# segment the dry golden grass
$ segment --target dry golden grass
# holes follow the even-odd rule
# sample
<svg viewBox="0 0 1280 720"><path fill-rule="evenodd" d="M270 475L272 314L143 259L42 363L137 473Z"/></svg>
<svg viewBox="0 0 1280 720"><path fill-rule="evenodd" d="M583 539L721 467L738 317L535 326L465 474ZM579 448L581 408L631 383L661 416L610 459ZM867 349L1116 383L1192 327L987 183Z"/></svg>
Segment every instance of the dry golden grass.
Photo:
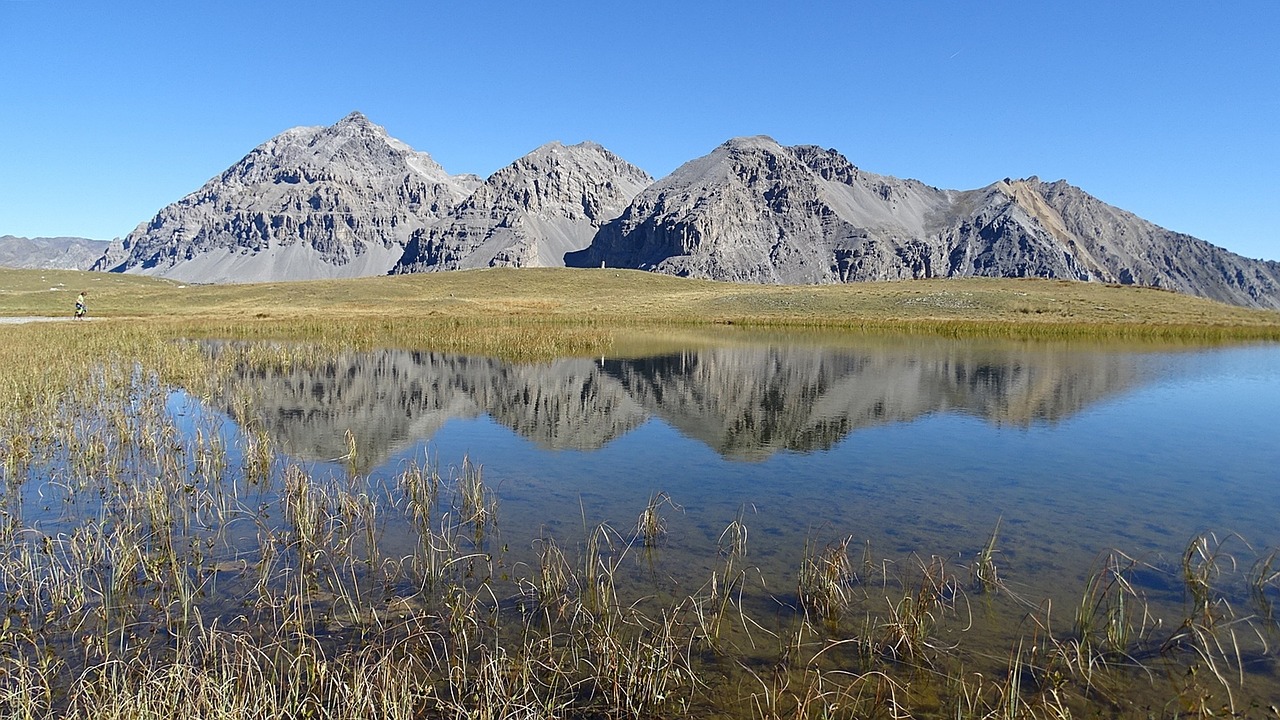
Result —
<svg viewBox="0 0 1280 720"><path fill-rule="evenodd" d="M907 331L953 335L1031 337L1183 337L1201 339L1248 338L1280 339L1280 312L1253 310L1154 289L1038 279L966 279L884 282L818 286L759 286L684 279L636 271L584 269L494 269L347 280L200 286L137 276L66 271L0 270L0 315L44 315L69 317L77 290L89 290L90 317L180 320L183 325L227 332L235 328L263 334L322 335L351 323L368 335L376 329L394 335L425 326L462 328L467 335L476 328L525 328L508 334L541 333L529 327L570 326L610 330L624 326L737 325Z"/></svg>

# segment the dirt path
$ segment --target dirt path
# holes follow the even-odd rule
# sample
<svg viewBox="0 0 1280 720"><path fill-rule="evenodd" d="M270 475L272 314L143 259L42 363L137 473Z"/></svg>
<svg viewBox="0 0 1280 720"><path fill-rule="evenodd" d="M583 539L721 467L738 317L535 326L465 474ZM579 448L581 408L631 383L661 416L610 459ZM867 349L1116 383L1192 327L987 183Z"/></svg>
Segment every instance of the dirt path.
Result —
<svg viewBox="0 0 1280 720"><path fill-rule="evenodd" d="M25 316L21 317L0 317L0 324L20 324L32 322L48 322L69 321L74 318L67 317L31 316Z"/></svg>

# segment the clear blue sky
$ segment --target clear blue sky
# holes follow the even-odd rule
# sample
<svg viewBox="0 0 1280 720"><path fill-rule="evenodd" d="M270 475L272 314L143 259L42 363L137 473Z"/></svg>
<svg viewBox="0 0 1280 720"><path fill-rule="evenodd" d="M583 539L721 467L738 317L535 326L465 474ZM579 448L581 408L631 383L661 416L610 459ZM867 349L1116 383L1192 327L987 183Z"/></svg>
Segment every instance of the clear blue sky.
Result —
<svg viewBox="0 0 1280 720"><path fill-rule="evenodd" d="M1005 177L1064 178L1106 201L1174 230L1186 232L1245 255L1280 259L1280 1L1244 0L1232 3L1084 0L1073 2L789 2L654 0L643 2L350 2L279 0L168 1L0 0L0 234L118 237L230 166L258 144L290 126L331 124L355 108L452 172L486 175L546 141L595 140L658 178L735 135L767 134L784 143L833 146L862 168L956 190L979 187Z"/></svg>

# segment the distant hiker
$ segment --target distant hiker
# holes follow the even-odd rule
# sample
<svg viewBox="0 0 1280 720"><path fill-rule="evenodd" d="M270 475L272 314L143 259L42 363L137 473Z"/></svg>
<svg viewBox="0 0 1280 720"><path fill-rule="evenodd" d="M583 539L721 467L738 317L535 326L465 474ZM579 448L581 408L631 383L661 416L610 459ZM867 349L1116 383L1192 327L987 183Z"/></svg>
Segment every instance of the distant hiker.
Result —
<svg viewBox="0 0 1280 720"><path fill-rule="evenodd" d="M77 319L83 319L86 315L87 311L86 296L88 291L82 291L77 297L75 305L75 313L74 317Z"/></svg>

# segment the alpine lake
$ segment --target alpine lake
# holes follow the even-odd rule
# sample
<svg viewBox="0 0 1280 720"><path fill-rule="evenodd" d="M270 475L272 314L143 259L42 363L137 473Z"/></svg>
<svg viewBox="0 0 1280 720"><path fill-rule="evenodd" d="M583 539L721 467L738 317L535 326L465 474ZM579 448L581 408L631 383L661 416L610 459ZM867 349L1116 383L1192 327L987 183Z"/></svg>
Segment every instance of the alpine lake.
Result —
<svg viewBox="0 0 1280 720"><path fill-rule="evenodd" d="M212 390L177 387L136 368L108 368L61 400L58 436L6 454L0 535L4 713L51 717L167 703L181 710L241 702L242 716L343 717L1072 717L1277 716L1280 574L1280 346L975 340L815 333L756 333L657 352L528 363L401 349L320 353L279 343L192 342L220 375Z"/></svg>

